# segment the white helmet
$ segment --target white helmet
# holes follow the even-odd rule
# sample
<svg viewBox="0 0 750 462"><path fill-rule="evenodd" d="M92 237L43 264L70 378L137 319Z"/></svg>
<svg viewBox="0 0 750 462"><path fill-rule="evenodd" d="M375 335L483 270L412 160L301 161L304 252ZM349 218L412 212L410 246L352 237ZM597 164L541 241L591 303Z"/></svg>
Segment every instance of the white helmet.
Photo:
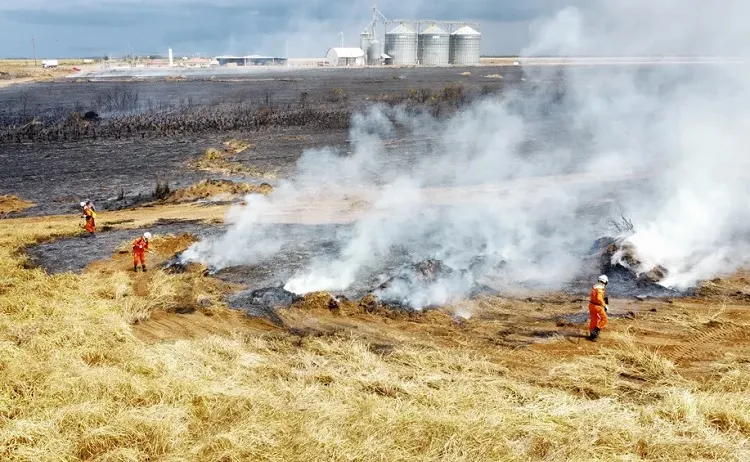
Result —
<svg viewBox="0 0 750 462"><path fill-rule="evenodd" d="M143 236L146 240L150 240L152 236L153 235L149 232L145 232L143 235Z"/></svg>
<svg viewBox="0 0 750 462"><path fill-rule="evenodd" d="M605 284L605 285L608 284L608 278L606 275L602 275L597 279L597 283L598 282Z"/></svg>
<svg viewBox="0 0 750 462"><path fill-rule="evenodd" d="M86 205L86 202L80 202L80 206L83 207Z"/></svg>

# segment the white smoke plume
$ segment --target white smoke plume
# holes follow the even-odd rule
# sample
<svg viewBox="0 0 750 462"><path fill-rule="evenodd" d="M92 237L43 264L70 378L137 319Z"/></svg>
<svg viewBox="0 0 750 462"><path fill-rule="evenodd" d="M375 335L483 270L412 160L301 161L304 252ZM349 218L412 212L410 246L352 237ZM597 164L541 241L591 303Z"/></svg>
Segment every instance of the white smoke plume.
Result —
<svg viewBox="0 0 750 462"><path fill-rule="evenodd" d="M750 118L748 66L728 61L722 64L599 67L526 67L527 79L538 86L534 91L513 91L478 103L445 121L378 107L354 118L351 135L352 153L343 154L330 150L307 151L299 161L297 174L268 198L249 197L249 205L233 212L231 229L220 239L198 243L185 254L186 258L201 260L216 268L257 263L276 256L292 236L268 233L261 223L278 221L285 211L295 211L299 220L326 221L321 211L332 210L330 220L348 215L337 200L349 196L366 197L372 207L357 218L351 230L338 234L339 251L316 259L287 282L287 289L297 293L319 290L347 290L364 277L385 269L395 253L414 262L434 257L457 269L476 268L479 256L483 262L472 276L494 277L495 284L525 286L543 290L560 288L580 271L581 255L601 235L614 203L624 205L637 227L627 239L637 250L645 270L662 264L670 275L661 283L682 289L719 272L730 271L747 262L749 209L746 204L750 158L746 154ZM742 54L749 50L750 28L741 22L750 11L742 2L707 4L698 0L653 2L641 0L629 2L608 1L589 10L569 8L533 24L527 54L553 56L619 55L624 56ZM412 286L403 286L398 296L418 307L453 301L468 294L471 285L462 278L439 281L416 294ZM419 143L386 148L393 138L423 140Z"/></svg>

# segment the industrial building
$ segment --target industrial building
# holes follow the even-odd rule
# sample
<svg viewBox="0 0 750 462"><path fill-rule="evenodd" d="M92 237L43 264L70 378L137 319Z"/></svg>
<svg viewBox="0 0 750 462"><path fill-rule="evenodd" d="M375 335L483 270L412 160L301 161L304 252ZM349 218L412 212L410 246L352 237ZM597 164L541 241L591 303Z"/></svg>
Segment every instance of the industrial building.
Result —
<svg viewBox="0 0 750 462"><path fill-rule="evenodd" d="M450 38L450 48L449 53L450 64L457 65L480 65L480 54L481 34L476 30L466 25L451 33Z"/></svg>
<svg viewBox="0 0 750 462"><path fill-rule="evenodd" d="M247 56L218 56L214 58L218 62L219 66L241 67L248 66L271 65L283 65L287 63L287 58L265 56L253 55Z"/></svg>
<svg viewBox="0 0 750 462"><path fill-rule="evenodd" d="M388 64L406 66L422 65L427 66L443 66L452 65L465 66L480 65L481 34L479 24L462 21L412 20L388 20L372 3L373 19L360 35L360 46L365 55L365 63L369 65ZM384 31L382 42L378 35L378 24L381 17L384 21Z"/></svg>
<svg viewBox="0 0 750 462"><path fill-rule="evenodd" d="M481 34L478 30L478 24L474 27L465 23L454 23L442 21L418 21L398 20L394 26L392 21L387 22L384 44L386 53L392 58L390 62L395 65L404 65L443 66L450 65L467 66L480 65Z"/></svg>
<svg viewBox="0 0 750 462"><path fill-rule="evenodd" d="M450 61L450 34L438 26L434 24L418 34L418 53L417 57L419 64L427 66L441 66L448 65Z"/></svg>
<svg viewBox="0 0 750 462"><path fill-rule="evenodd" d="M413 65L417 64L418 47L416 31L407 24L402 23L385 34L385 53L391 57L390 63L396 65Z"/></svg>
<svg viewBox="0 0 750 462"><path fill-rule="evenodd" d="M326 57L328 65L335 66L362 66L366 64L366 53L360 48L343 48L339 47L337 48L330 48L327 53Z"/></svg>

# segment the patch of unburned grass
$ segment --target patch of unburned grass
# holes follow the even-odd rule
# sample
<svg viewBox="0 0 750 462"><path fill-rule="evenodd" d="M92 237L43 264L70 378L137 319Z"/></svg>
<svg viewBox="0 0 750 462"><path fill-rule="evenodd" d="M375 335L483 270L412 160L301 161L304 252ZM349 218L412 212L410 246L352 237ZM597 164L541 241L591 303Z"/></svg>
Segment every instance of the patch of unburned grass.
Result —
<svg viewBox="0 0 750 462"><path fill-rule="evenodd" d="M248 149L255 149L255 146L246 142L237 140L233 140L226 143L223 150L212 148L206 150L201 157L190 162L189 166L196 170L214 173L226 174L243 175L267 179L274 179L278 178L278 171L266 171L254 166L245 165L234 160L236 155Z"/></svg>
<svg viewBox="0 0 750 462"><path fill-rule="evenodd" d="M19 212L31 207L35 205L33 202L27 201L20 198L14 195L0 195L0 216L7 214Z"/></svg>
<svg viewBox="0 0 750 462"><path fill-rule="evenodd" d="M182 189L172 192L169 196L165 198L165 202L173 203L190 202L198 200L230 200L237 199L249 194L257 194L268 195L273 191L273 187L265 182L257 185L246 183L236 183L229 180L205 180L198 183Z"/></svg>
<svg viewBox="0 0 750 462"><path fill-rule="evenodd" d="M255 145L244 140L239 140L233 139L227 141L223 143L226 151L230 153L235 155L240 153L248 149L255 149Z"/></svg>
<svg viewBox="0 0 750 462"><path fill-rule="evenodd" d="M50 80L68 75L72 73L72 67L76 65L80 65L81 60L65 60L59 61L59 67L55 68L44 69L41 63L41 59L34 62L34 60L10 59L0 60L0 87L9 84L31 81L46 80Z"/></svg>

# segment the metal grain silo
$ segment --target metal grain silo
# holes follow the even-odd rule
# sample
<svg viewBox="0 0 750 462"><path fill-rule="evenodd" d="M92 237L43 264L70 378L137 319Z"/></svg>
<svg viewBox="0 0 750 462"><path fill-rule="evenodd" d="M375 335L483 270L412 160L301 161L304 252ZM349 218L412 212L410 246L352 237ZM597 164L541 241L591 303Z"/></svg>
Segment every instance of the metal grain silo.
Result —
<svg viewBox="0 0 750 462"><path fill-rule="evenodd" d="M450 63L454 65L480 65L480 53L481 33L468 26L463 26L452 33L450 37Z"/></svg>
<svg viewBox="0 0 750 462"><path fill-rule="evenodd" d="M385 34L385 53L391 57L394 65L414 65L417 61L417 33L406 24L402 23L391 31Z"/></svg>
<svg viewBox="0 0 750 462"><path fill-rule="evenodd" d="M381 56L382 52L382 43L376 38L370 42L370 46L367 52L367 61L369 65L376 65L380 64Z"/></svg>
<svg viewBox="0 0 750 462"><path fill-rule="evenodd" d="M448 33L436 25L431 25L419 34L418 39L418 59L420 64L430 66L449 65L450 37Z"/></svg>
<svg viewBox="0 0 750 462"><path fill-rule="evenodd" d="M369 61L369 50L372 42L375 38L371 31L366 30L361 33L360 38L360 47L367 57L367 64L371 64Z"/></svg>

